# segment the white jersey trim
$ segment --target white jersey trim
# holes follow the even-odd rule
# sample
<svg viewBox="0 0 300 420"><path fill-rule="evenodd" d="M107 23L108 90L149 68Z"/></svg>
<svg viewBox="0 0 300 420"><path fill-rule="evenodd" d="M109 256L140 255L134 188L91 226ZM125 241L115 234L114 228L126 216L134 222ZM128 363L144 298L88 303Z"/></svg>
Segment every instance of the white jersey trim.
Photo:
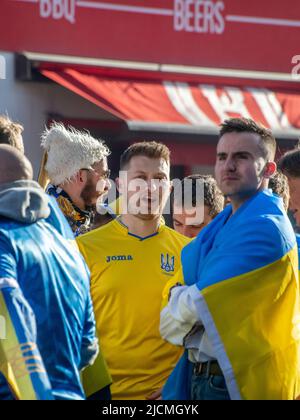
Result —
<svg viewBox="0 0 300 420"><path fill-rule="evenodd" d="M0 290L6 288L19 288L18 282L15 279L11 278L0 278Z"/></svg>

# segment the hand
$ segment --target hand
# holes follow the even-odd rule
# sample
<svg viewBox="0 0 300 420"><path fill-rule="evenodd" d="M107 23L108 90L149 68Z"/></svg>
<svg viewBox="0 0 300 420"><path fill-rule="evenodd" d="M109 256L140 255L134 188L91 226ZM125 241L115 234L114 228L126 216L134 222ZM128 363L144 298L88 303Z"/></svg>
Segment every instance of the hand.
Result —
<svg viewBox="0 0 300 420"><path fill-rule="evenodd" d="M146 396L146 400L162 400L162 392L163 388L161 388L159 389L151 394L152 395Z"/></svg>
<svg viewBox="0 0 300 420"><path fill-rule="evenodd" d="M182 286L183 286L183 284L178 282L179 283L177 283L173 286L170 288L168 297L168 301L170 301L172 292L175 288Z"/></svg>

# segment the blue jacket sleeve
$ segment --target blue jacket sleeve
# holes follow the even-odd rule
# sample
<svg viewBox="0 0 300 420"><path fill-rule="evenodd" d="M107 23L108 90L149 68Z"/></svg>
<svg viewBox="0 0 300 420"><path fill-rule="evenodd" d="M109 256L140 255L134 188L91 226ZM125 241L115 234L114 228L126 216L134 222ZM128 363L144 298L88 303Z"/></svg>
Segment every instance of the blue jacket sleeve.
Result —
<svg viewBox="0 0 300 420"><path fill-rule="evenodd" d="M81 359L80 370L88 366L93 364L97 356L99 350L98 341L95 334L96 334L95 321L93 308L91 298L89 293L88 295L88 299L87 303L86 316L83 334L81 352Z"/></svg>
<svg viewBox="0 0 300 420"><path fill-rule="evenodd" d="M2 376L0 379L0 395L7 395L7 384L8 384L14 398L25 400L47 400L52 399L51 386L40 354L36 342L36 327L35 318L32 310L25 298L17 282L17 265L13 248L10 243L8 238L1 234L0 239L0 318L1 322L0 341L0 369Z"/></svg>

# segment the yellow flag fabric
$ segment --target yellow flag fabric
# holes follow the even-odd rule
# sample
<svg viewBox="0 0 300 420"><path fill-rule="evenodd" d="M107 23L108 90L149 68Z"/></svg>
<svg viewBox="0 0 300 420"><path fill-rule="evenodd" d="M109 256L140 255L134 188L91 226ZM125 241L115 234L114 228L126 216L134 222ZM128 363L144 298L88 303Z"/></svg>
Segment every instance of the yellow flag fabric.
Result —
<svg viewBox="0 0 300 420"><path fill-rule="evenodd" d="M211 326L206 330L219 354L223 356L219 360L233 397L252 400L259 399L275 400L295 399L300 393L300 372L299 367L300 325L298 252L296 246L280 260L270 265L227 281L215 284L202 291L203 316L205 324ZM253 354L257 355L254 360Z"/></svg>

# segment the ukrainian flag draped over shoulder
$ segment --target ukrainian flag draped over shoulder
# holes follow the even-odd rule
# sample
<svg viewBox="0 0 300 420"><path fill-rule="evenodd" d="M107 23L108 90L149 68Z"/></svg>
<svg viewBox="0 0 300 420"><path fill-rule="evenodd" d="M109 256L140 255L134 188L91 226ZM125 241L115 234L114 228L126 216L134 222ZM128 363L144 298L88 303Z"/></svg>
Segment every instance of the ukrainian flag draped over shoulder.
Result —
<svg viewBox="0 0 300 420"><path fill-rule="evenodd" d="M205 328L225 377L231 399L295 399L300 393L300 320L298 254L296 238L280 199L267 190L248 200L233 216L231 206L227 207L196 239L182 251L182 260L185 285L196 284L199 291L199 311Z"/></svg>

